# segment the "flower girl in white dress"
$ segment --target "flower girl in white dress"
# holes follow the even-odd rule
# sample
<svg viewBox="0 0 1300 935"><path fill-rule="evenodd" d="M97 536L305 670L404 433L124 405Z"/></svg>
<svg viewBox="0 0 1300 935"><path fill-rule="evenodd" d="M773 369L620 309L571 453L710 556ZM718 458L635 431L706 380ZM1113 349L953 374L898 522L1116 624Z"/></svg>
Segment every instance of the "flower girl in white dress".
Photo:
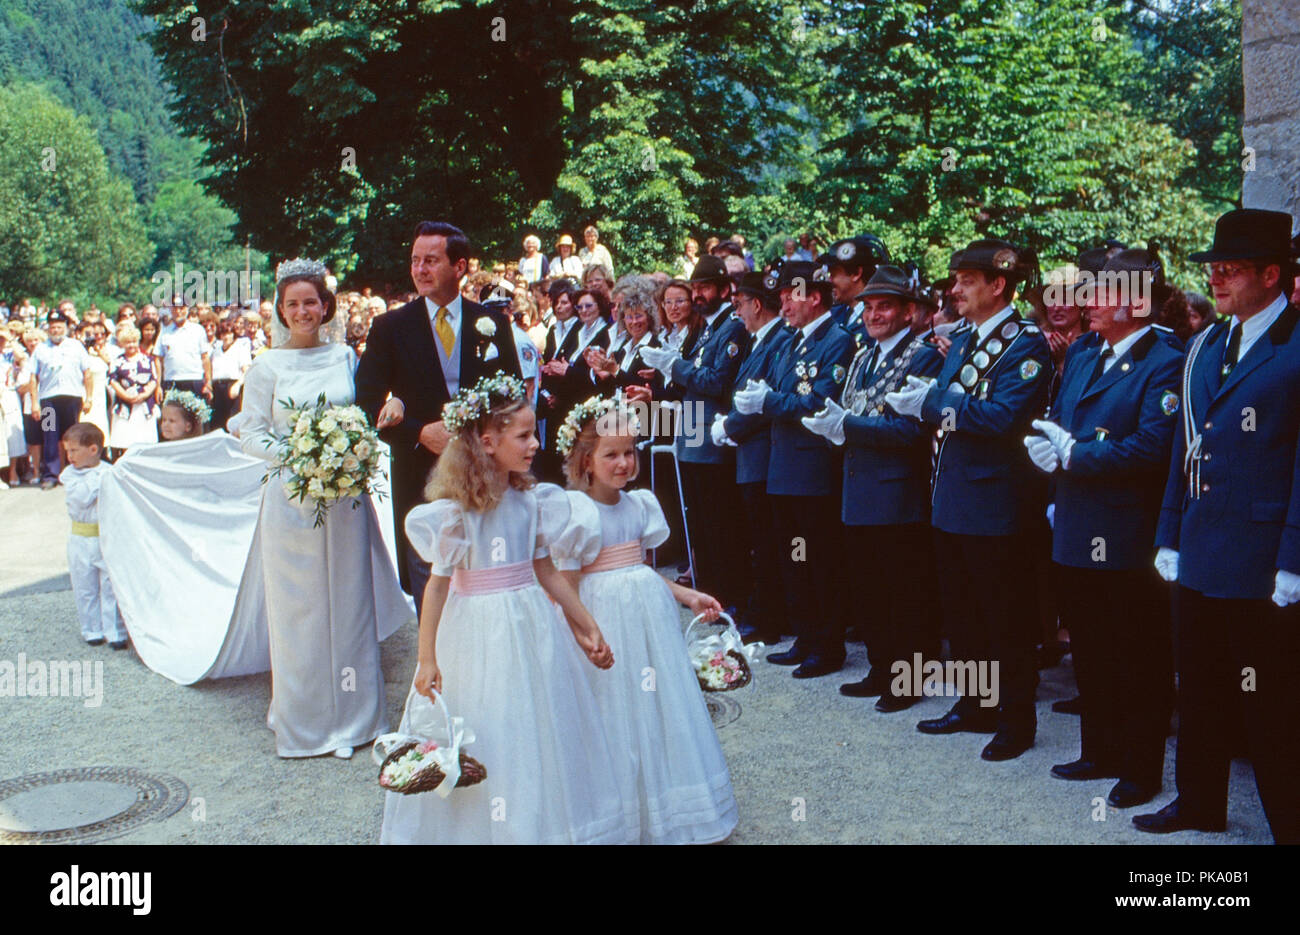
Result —
<svg viewBox="0 0 1300 935"><path fill-rule="evenodd" d="M594 397L574 409L559 432L558 448L563 455L572 510L569 526L552 547L552 557L565 576L579 585L579 599L600 619L620 665L616 671L591 680L615 754L631 761L624 798L636 802L640 843L714 843L730 836L738 817L728 769L684 642L677 601L712 621L722 609L715 598L666 580L644 561L646 549L660 546L670 531L658 501L649 490L622 491L637 473L635 416L613 400Z"/></svg>
<svg viewBox="0 0 1300 935"><path fill-rule="evenodd" d="M484 765L487 775L482 783L457 789L448 796L387 794L380 843L629 843L636 833L627 825L616 768L584 669L607 679L615 658L593 619L549 558L550 541L567 526L570 503L557 485L537 484L528 472L536 450L535 419L518 378L498 374L460 392L444 409L444 422L453 439L439 458L423 503L408 514L405 528L413 548L433 567L421 608L418 663L413 689L431 699L435 688L477 738L467 752ZM411 712L408 706L399 731L410 732ZM569 626L548 598L560 604Z"/></svg>

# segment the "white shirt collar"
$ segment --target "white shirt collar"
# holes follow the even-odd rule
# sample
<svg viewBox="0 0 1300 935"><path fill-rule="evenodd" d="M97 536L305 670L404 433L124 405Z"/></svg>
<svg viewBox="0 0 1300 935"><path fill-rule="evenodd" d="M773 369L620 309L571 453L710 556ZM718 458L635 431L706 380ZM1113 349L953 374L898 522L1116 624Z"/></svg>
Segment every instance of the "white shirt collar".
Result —
<svg viewBox="0 0 1300 935"><path fill-rule="evenodd" d="M782 317L778 314L771 319L756 332L754 338L754 349L764 340L764 338L782 323Z"/></svg>
<svg viewBox="0 0 1300 935"><path fill-rule="evenodd" d="M830 317L830 312L826 311L819 317L802 328L802 340L810 340L814 332L819 328L822 323Z"/></svg>
<svg viewBox="0 0 1300 935"><path fill-rule="evenodd" d="M1111 351L1114 359L1117 359L1130 350L1147 332L1151 330L1151 326L1148 325L1141 328L1124 338L1114 345L1109 345Z"/></svg>
<svg viewBox="0 0 1300 935"><path fill-rule="evenodd" d="M1242 359L1251 345L1271 327L1285 309L1287 304L1287 298L1286 294L1281 294L1271 303L1258 313L1243 321L1236 316L1232 317L1232 326L1240 326L1241 332L1238 360Z"/></svg>
<svg viewBox="0 0 1300 935"><path fill-rule="evenodd" d="M448 320L454 331L458 332L458 328L462 310L462 296L458 293L454 299L445 306L448 311ZM430 297L425 297L427 313L431 323L436 324L437 310L439 306Z"/></svg>
<svg viewBox="0 0 1300 935"><path fill-rule="evenodd" d="M982 342L996 329L1006 320L1015 314L1015 310L1013 306L1009 305L1002 310L987 320L976 328L977 335L975 340L977 344Z"/></svg>
<svg viewBox="0 0 1300 935"><path fill-rule="evenodd" d="M712 327L715 322L724 315L729 313L731 306L730 302L725 302L713 315L706 318L706 322L707 326Z"/></svg>
<svg viewBox="0 0 1300 935"><path fill-rule="evenodd" d="M877 356L877 365L889 355L905 338L911 334L911 329L905 326L894 334L878 342L879 353Z"/></svg>
<svg viewBox="0 0 1300 935"><path fill-rule="evenodd" d="M598 318L587 324L583 324L579 336L580 342L589 342L606 323Z"/></svg>

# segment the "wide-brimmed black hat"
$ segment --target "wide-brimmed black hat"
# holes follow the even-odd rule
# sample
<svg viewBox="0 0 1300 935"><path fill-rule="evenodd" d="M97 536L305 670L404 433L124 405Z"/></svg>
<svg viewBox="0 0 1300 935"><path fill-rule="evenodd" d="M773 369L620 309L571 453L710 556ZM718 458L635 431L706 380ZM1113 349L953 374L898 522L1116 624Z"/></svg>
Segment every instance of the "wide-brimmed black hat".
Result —
<svg viewBox="0 0 1300 935"><path fill-rule="evenodd" d="M886 265L878 267L867 283L861 295L865 297L886 295L899 297L905 301L915 300L917 296L913 289L912 277L908 272L896 266Z"/></svg>
<svg viewBox="0 0 1300 935"><path fill-rule="evenodd" d="M999 239L981 239L972 242L964 249L954 253L948 268L951 273L961 270L979 270L1003 276L1012 282L1018 282L1028 277L1030 271L1022 267L1021 260L1022 252L1010 242Z"/></svg>
<svg viewBox="0 0 1300 935"><path fill-rule="evenodd" d="M712 255L707 255L700 258L693 269L690 278L690 282L731 281L724 262L721 258Z"/></svg>
<svg viewBox="0 0 1300 935"><path fill-rule="evenodd" d="M1217 219L1213 243L1209 250L1190 254L1189 259L1194 262L1213 262L1242 259L1287 258L1292 256L1292 218L1288 213L1259 209L1238 209L1227 212Z"/></svg>
<svg viewBox="0 0 1300 935"><path fill-rule="evenodd" d="M868 234L839 240L832 244L827 252L818 257L818 262L828 266L839 265L846 268L857 267L873 271L879 266L888 263L890 259L887 247L877 236Z"/></svg>

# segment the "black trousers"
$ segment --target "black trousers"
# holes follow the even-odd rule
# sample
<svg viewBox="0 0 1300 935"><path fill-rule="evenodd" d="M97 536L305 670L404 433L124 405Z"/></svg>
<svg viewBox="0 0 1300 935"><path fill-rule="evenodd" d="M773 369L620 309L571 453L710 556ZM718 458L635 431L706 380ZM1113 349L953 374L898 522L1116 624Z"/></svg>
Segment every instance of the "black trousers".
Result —
<svg viewBox="0 0 1300 935"><path fill-rule="evenodd" d="M1226 815L1235 698L1243 699L1247 737L1259 795L1276 844L1300 844L1300 786L1295 779L1300 760L1296 726L1300 717L1300 605L1279 609L1269 600L1236 600L1212 598L1187 588L1179 588L1179 727L1176 762L1176 777L1180 806L1195 817L1221 821Z"/></svg>
<svg viewBox="0 0 1300 935"><path fill-rule="evenodd" d="M230 389L236 381L232 379L213 380L213 397L211 403L213 414L209 429L225 429L227 421L236 410L237 401L230 398Z"/></svg>
<svg viewBox="0 0 1300 935"><path fill-rule="evenodd" d="M60 453L60 441L68 428L79 421L82 413L83 399L77 396L65 395L43 397L40 401L40 423L42 430L42 480L57 480L61 470Z"/></svg>
<svg viewBox="0 0 1300 935"><path fill-rule="evenodd" d="M198 380L164 380L162 385L164 393L174 389L181 391L188 391L203 399L202 392L204 381L200 379Z"/></svg>
<svg viewBox="0 0 1300 935"><path fill-rule="evenodd" d="M1016 536L982 536L954 534L936 530L934 542L940 574L940 590L944 622L955 661L998 664L996 680L999 696L998 729L1033 737L1036 730L1035 693L1038 681L1035 655L1036 635L1033 615L1025 612L1026 602L1036 600L1032 582L1026 582L1019 560L1023 552ZM979 711L979 698L970 694L959 700L955 708L960 711Z"/></svg>
<svg viewBox="0 0 1300 935"><path fill-rule="evenodd" d="M819 655L833 661L845 658L844 629L839 590L840 584L841 541L840 502L837 496L801 496L769 495L776 534L775 548L783 569L788 603L793 609L797 649L806 656Z"/></svg>
<svg viewBox="0 0 1300 935"><path fill-rule="evenodd" d="M1081 758L1115 768L1119 776L1150 790L1160 789L1167 732L1174 698L1172 630L1170 622L1169 589L1151 569L1107 570L1055 565L1056 576L1061 585L1062 620L1070 630L1074 666L1081 702Z"/></svg>
<svg viewBox="0 0 1300 935"><path fill-rule="evenodd" d="M782 633L783 628L788 631L788 610L782 585L782 573L770 500L766 492L765 481L737 485L744 508L742 515L746 525L746 538L750 548L748 577L752 584L746 591L747 599L743 612L747 622L754 625L761 631L774 637Z"/></svg>
<svg viewBox="0 0 1300 935"><path fill-rule="evenodd" d="M748 550L739 492L736 484L734 463L706 464L681 461L680 466L686 503L686 518L689 528L697 588L719 599L724 607L743 603L746 594L744 567L747 562Z"/></svg>
<svg viewBox="0 0 1300 935"><path fill-rule="evenodd" d="M846 625L856 624L865 633L870 669L880 677L889 677L894 662L902 660L912 666L914 654L919 652L926 661L939 659L938 614L931 577L933 549L932 531L928 523L844 527L845 546L842 571L843 582L855 596ZM853 587L853 582L868 580L875 586L868 591Z"/></svg>

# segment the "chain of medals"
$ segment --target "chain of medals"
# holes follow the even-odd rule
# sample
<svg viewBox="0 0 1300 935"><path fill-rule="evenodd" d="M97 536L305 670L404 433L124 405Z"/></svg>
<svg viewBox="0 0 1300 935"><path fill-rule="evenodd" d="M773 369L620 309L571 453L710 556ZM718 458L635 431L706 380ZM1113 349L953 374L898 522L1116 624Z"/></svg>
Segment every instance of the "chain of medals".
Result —
<svg viewBox="0 0 1300 935"><path fill-rule="evenodd" d="M883 396L895 390L902 381L910 361L922 344L920 335L911 339L900 354L891 361L880 361L876 372L868 377L871 381L871 386L859 387L859 379L877 345L859 350L850 365L840 405L854 415L859 417L865 413L873 415L881 415L884 407Z"/></svg>
<svg viewBox="0 0 1300 935"><path fill-rule="evenodd" d="M949 384L948 389L963 393L976 393L978 399L986 398L990 387L985 376L1021 334L1038 329L1016 315L989 335L966 359ZM941 429L937 429L932 445L934 475L932 482L937 478L939 460L946 437L950 434ZM974 327L968 329L973 341L979 334Z"/></svg>

